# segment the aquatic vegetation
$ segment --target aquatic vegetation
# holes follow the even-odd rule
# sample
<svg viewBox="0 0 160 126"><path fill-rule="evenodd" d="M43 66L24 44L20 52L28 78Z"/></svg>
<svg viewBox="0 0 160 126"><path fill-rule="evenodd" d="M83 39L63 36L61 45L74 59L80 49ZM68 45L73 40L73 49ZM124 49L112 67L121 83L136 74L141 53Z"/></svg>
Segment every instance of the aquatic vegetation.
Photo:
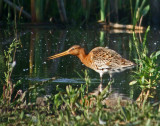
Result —
<svg viewBox="0 0 160 126"><path fill-rule="evenodd" d="M47 100L46 104L43 106L38 105L34 104L29 104L25 106L20 109L16 109L12 108L12 111L9 111L7 115L1 107L0 109L2 112L0 115L0 123L4 125L14 124L15 125L71 125L109 125L107 126L114 125L147 125L159 125L160 123L159 119L160 117L160 113L158 110L158 105L157 103L152 105L149 103L144 103L141 109L136 103L129 103L129 102L124 106L122 106L119 101L118 105L114 105L111 107L109 107L103 102L108 95L108 90L109 86L108 86L104 89L104 93L102 92L103 95L98 96L98 97L91 95L86 95L86 86L82 84L80 88L73 88L71 85L67 86L65 90L58 87L57 86L57 91L59 91L56 95L50 96Z"/></svg>
<svg viewBox="0 0 160 126"><path fill-rule="evenodd" d="M140 43L134 35L134 38L135 46L137 51L138 59L136 59L137 67L137 71L134 72L134 79L131 83L130 81L130 85L134 85L134 84L138 85L141 89L141 93L137 99L137 101L144 102L142 101L148 100L149 97L154 98L156 89L158 86L160 78L160 63L158 62L158 58L160 55L160 51L154 52L149 56L148 55L148 50L146 44L146 40L147 34L149 30L149 26L148 29L147 28L144 38L144 40L141 47L139 44Z"/></svg>
<svg viewBox="0 0 160 126"><path fill-rule="evenodd" d="M100 3L100 19L101 21L105 21L105 11L106 1L105 0L101 0Z"/></svg>
<svg viewBox="0 0 160 126"><path fill-rule="evenodd" d="M144 0L140 3L140 0L136 0L134 11L133 18L132 16L133 20L132 18L133 22L133 26L135 27L137 25L141 26L142 21L143 17L147 14L150 9L150 6L148 5L145 6L145 5L147 2L148 1ZM131 7L132 9L132 6ZM140 24L137 24L138 23Z"/></svg>
<svg viewBox="0 0 160 126"><path fill-rule="evenodd" d="M20 43L18 40L14 39L12 43L8 49L8 51L4 51L4 55L6 60L6 72L4 72L5 78L4 77L5 81L4 83L3 81L3 92L1 102L4 104L8 104L8 106L11 102L11 100L13 100L18 96L16 95L21 95L21 90L17 91L17 94L14 96L12 96L15 88L16 87L21 84L21 81L20 80L18 81L14 84L12 83L11 76L14 68L16 64L15 57L16 53L16 49L17 49ZM2 78L1 80L3 80Z"/></svg>
<svg viewBox="0 0 160 126"><path fill-rule="evenodd" d="M106 0L95 1L87 0L80 0L74 1L73 0L72 5L70 1L54 1L50 0L44 1L45 0L34 1L30 1L28 4L28 1L10 1L6 0L2 2L2 0L0 2L0 7L1 7L0 11L1 21L6 22L10 24L14 22L18 21L18 23L25 22L46 22L46 21L54 23L67 23L75 25L76 24L85 25L83 24L91 22L95 22L98 20L110 22L115 22L132 23L135 25L140 21L140 23L142 19L141 17L146 15L148 12L150 8L149 6L150 4L148 0L142 0L144 1L136 0L137 1L131 0L108 1ZM146 17L149 21L150 17L150 16ZM156 1L152 3L156 4ZM113 21L109 19L114 19ZM14 14L13 12L12 10L14 10ZM131 12L131 14L129 13L127 12Z"/></svg>

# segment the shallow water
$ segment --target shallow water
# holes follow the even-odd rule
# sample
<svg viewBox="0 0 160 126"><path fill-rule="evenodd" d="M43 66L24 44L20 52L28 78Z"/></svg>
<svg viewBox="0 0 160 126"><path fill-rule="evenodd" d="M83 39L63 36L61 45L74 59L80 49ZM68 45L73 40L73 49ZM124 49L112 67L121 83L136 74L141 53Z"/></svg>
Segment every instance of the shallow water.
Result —
<svg viewBox="0 0 160 126"><path fill-rule="evenodd" d="M86 52L88 52L95 47L99 46L108 47L116 51L120 54L125 58L134 62L135 54L135 50L133 50L134 44L132 40L132 34L122 33L111 33L97 29L81 29L83 28L75 29L71 29L63 30L45 27L38 28L36 27L30 28L26 28L18 29L18 37L20 37L21 43L21 47L17 49L16 58L16 66L14 69L12 76L13 81L21 79L23 84L21 89L25 90L31 85L37 82L41 82L53 77L56 77L57 79L49 83L44 85L43 91L38 90L40 95L51 94L56 92L56 85L58 85L62 88L65 88L69 84L75 87L79 87L80 85L85 83L84 79L84 73L85 69L88 69L88 73L91 80L91 83L89 87L89 91L93 91L98 87L99 83L99 74L92 70L84 66L77 57L73 56L67 56L48 61L47 58L48 57L66 50L73 45L80 45L86 49ZM136 97L137 93L133 94L132 89L129 85L129 83L132 79L131 78L132 72L136 69L134 68L114 75L114 82L112 85L112 89L119 93L129 97ZM14 32L10 29L0 29L0 43L1 52L0 50L1 60L0 75L3 76L4 66L4 59L3 50L8 48L14 38ZM156 51L160 49L160 31L152 29L148 36L148 45L150 53ZM103 84L105 88L109 80L109 75L105 74L103 77ZM143 33L141 34L136 34L139 39L143 38ZM81 74L82 78L78 75Z"/></svg>

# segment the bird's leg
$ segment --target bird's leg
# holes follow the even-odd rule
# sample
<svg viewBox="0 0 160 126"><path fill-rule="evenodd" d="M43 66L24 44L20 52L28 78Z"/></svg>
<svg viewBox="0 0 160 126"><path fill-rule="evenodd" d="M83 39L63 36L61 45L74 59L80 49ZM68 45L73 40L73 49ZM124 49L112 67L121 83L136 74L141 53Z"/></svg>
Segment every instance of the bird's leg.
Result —
<svg viewBox="0 0 160 126"><path fill-rule="evenodd" d="M100 83L98 87L98 91L101 92L102 92L102 86L103 82L102 78L102 74L100 74Z"/></svg>
<svg viewBox="0 0 160 126"><path fill-rule="evenodd" d="M110 81L108 82L113 83L114 79L113 81L113 77L112 73L109 73L110 79ZM112 86L110 84L109 92L113 91L112 90Z"/></svg>
<svg viewBox="0 0 160 126"><path fill-rule="evenodd" d="M113 77L112 73L109 73L110 79L111 82L113 78Z"/></svg>
<svg viewBox="0 0 160 126"><path fill-rule="evenodd" d="M102 76L100 74L100 82L102 85L103 81Z"/></svg>

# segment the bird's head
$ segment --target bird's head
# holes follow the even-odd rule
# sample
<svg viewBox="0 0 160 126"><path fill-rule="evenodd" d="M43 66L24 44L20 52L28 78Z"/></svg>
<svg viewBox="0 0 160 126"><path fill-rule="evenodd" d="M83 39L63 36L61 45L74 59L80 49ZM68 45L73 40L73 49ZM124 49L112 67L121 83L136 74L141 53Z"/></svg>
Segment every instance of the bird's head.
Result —
<svg viewBox="0 0 160 126"><path fill-rule="evenodd" d="M82 49L79 45L75 45L71 47L68 49L68 50L58 54L48 57L48 60L53 59L67 55L71 54L72 55L77 55L75 56L79 55L80 48L81 49Z"/></svg>
<svg viewBox="0 0 160 126"><path fill-rule="evenodd" d="M68 53L72 55L78 55L79 54L79 50L82 48L78 45L76 45L72 46L72 47L68 49Z"/></svg>

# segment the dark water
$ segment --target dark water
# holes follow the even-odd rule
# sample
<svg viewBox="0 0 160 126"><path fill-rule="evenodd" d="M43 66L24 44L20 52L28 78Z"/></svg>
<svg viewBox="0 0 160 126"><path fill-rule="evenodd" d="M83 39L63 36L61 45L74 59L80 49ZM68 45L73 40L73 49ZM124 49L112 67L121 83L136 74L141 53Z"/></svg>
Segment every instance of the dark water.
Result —
<svg viewBox="0 0 160 126"><path fill-rule="evenodd" d="M15 82L20 79L22 80L22 89L25 90L36 82L41 82L51 78L52 77L58 77L54 81L44 85L44 87L39 88L30 94L32 97L32 94L45 95L54 94L56 91L56 85L58 85L62 88L65 88L69 84L75 87L79 87L80 85L85 83L84 79L79 76L79 73L83 78L85 69L88 69L88 73L91 80L91 85L90 83L89 90L91 91L95 90L99 84L99 74L92 70L84 66L77 57L73 56L67 56L59 58L55 60L47 61L47 57L61 52L66 50L73 45L80 45L86 49L86 52L88 52L95 47L99 46L108 47L116 51L120 54L125 58L130 60L134 62L135 56L135 51L133 48L134 44L132 40L132 34L122 33L111 33L97 29L81 29L83 28L76 29L60 30L52 28L45 27L37 28L25 28L19 29L17 33L20 38L21 42L21 47L17 49L16 58L16 66L14 69L12 76L13 82ZM132 93L132 89L129 85L129 83L132 79L131 76L135 68L114 75L114 82L112 88L117 92L125 95L129 97L136 97L136 93ZM0 75L3 76L4 66L4 57L3 50L8 48L14 38L14 32L10 29L1 29L0 32L0 61L0 71L1 71ZM148 46L150 52L156 51L160 49L160 31L152 29L148 36ZM109 80L109 75L105 74L103 78L103 85L106 86ZM137 34L138 39L143 39L144 33L140 34Z"/></svg>

